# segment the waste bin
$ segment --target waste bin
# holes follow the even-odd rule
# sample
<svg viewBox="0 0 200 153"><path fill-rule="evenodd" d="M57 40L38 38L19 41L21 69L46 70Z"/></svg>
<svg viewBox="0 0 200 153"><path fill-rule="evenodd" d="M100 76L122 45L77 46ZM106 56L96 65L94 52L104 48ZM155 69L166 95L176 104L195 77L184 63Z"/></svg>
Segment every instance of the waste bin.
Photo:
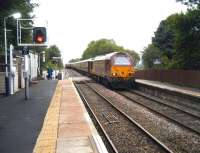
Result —
<svg viewBox="0 0 200 153"><path fill-rule="evenodd" d="M58 73L58 77L57 75L58 80L62 80L62 73Z"/></svg>

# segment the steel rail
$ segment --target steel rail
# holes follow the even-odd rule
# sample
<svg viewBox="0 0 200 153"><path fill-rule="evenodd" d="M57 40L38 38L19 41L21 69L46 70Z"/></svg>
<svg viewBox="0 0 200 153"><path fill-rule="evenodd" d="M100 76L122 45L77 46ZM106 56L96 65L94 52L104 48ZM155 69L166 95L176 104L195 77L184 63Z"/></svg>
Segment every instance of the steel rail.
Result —
<svg viewBox="0 0 200 153"><path fill-rule="evenodd" d="M140 103L140 102L137 101L125 95L118 92L117 93L132 101L150 110L168 119L169 120L171 120L178 125L183 127L190 131L191 131L199 135L200 135L200 131L199 131L187 126L188 125L185 125L178 121L172 118L167 116L168 115L164 115L164 114L159 112L154 109L150 108L150 107ZM197 117L199 120L198 116L194 116ZM194 114L190 114L191 116ZM164 105L166 104L161 103ZM169 107L171 106L166 105Z"/></svg>
<svg viewBox="0 0 200 153"><path fill-rule="evenodd" d="M90 112L91 112L95 119L98 125L101 129L107 140L110 144L110 145L112 148L113 152L118 153L118 152L115 146L112 141L109 137L108 135L101 124L97 117L90 106L84 95L81 90L76 84L74 81L74 84L77 90L80 95L81 99L84 101L88 108Z"/></svg>
<svg viewBox="0 0 200 153"><path fill-rule="evenodd" d="M167 152L169 153L173 153L174 152L170 149L164 144L151 134L143 127L136 121L134 120L125 113L118 108L109 101L111 100L109 100L95 89L86 83L85 85L92 89L93 91L107 102L116 110L119 112L128 119L131 123L135 125L149 137L162 148Z"/></svg>
<svg viewBox="0 0 200 153"><path fill-rule="evenodd" d="M187 126L187 125L182 124L181 122L174 119L173 118L166 115L162 113L161 113L154 109L150 107L143 104L142 103L135 100L134 99L127 96L122 93L118 92L117 93L121 95L129 100L130 100L148 109L155 113L156 113L165 118L167 118L167 119L172 121L178 125L185 128L186 129L195 133L199 135L200 135L200 131L199 131Z"/></svg>
<svg viewBox="0 0 200 153"><path fill-rule="evenodd" d="M128 91L131 93L133 93L137 95L150 100L160 104L171 108L182 112L189 115L194 117L200 120L200 116L192 113L186 110L183 110L177 107L178 106L173 106L169 104L167 104L158 100L153 98L154 97L149 97L138 92L131 90Z"/></svg>

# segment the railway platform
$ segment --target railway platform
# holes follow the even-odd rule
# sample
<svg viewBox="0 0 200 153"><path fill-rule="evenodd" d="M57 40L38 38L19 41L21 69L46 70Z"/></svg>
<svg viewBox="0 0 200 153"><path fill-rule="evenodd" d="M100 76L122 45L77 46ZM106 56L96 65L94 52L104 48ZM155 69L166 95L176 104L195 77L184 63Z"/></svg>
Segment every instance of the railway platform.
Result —
<svg viewBox="0 0 200 153"><path fill-rule="evenodd" d="M97 132L87 112L73 84L71 79L67 79L58 82L57 86L52 99L44 120L42 129L38 137L33 152L34 153L91 153L107 153L106 147L104 146L103 142Z"/></svg>
<svg viewBox="0 0 200 153"><path fill-rule="evenodd" d="M166 90L179 93L185 95L192 96L190 97L195 97L199 99L200 99L200 90L198 89L197 89L186 87L176 85L164 82L156 81L144 80L140 79L136 79L136 82L142 84L149 86L150 86Z"/></svg>
<svg viewBox="0 0 200 153"><path fill-rule="evenodd" d="M64 80L44 80L40 81L36 84L33 84L30 88L30 100L24 100L24 89L11 96L7 97L0 97L0 153L107 153L107 149L104 145L102 140L95 128L72 82L72 78Z"/></svg>

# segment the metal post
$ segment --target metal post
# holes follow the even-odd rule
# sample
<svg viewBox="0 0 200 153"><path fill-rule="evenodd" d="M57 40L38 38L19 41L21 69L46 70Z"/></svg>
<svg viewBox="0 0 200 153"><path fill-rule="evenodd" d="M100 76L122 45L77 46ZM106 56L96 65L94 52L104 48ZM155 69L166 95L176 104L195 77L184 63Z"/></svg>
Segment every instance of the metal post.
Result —
<svg viewBox="0 0 200 153"><path fill-rule="evenodd" d="M29 91L29 80L27 76L25 79L25 100L28 100L30 98Z"/></svg>
<svg viewBox="0 0 200 153"><path fill-rule="evenodd" d="M19 38L19 42L21 43L21 23L19 23L19 29L20 27L19 36L20 34Z"/></svg>
<svg viewBox="0 0 200 153"><path fill-rule="evenodd" d="M6 16L4 19L4 39L5 45L4 43L5 47L4 45L5 49L5 95L8 96L9 94L9 81L8 72L8 68L7 53L7 36L6 21Z"/></svg>
<svg viewBox="0 0 200 153"><path fill-rule="evenodd" d="M17 19L17 44L19 44L19 36L18 38L19 30L19 23Z"/></svg>
<svg viewBox="0 0 200 153"><path fill-rule="evenodd" d="M13 52L14 48L12 44L10 46L10 50L9 48L10 52L10 76L9 74L10 86L9 84L10 88L10 94L14 94L14 80L15 72L13 62Z"/></svg>
<svg viewBox="0 0 200 153"><path fill-rule="evenodd" d="M28 100L30 98L29 91L29 76L28 71L29 73L28 69L29 65L28 62L29 64L28 60L28 56L27 53L24 57L24 63L25 61L24 65L25 67L24 72L25 86L25 100Z"/></svg>
<svg viewBox="0 0 200 153"><path fill-rule="evenodd" d="M6 23L6 19L11 16L12 16L15 18L16 17L17 19L17 16L13 16L16 15L17 14L15 14L5 17L4 18L4 39L5 45L4 43L5 47L5 94L7 97L10 93L9 84L9 80L8 67L7 52L8 52L7 45L7 32Z"/></svg>

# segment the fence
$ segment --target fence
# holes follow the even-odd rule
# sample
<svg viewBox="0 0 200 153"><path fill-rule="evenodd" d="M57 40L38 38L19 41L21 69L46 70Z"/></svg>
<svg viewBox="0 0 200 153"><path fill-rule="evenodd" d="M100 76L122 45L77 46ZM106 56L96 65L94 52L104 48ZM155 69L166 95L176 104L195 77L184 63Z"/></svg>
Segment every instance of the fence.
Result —
<svg viewBox="0 0 200 153"><path fill-rule="evenodd" d="M140 70L136 72L136 79L141 79L157 81L165 82L182 85L185 86L197 87L200 88L200 71L184 70Z"/></svg>

